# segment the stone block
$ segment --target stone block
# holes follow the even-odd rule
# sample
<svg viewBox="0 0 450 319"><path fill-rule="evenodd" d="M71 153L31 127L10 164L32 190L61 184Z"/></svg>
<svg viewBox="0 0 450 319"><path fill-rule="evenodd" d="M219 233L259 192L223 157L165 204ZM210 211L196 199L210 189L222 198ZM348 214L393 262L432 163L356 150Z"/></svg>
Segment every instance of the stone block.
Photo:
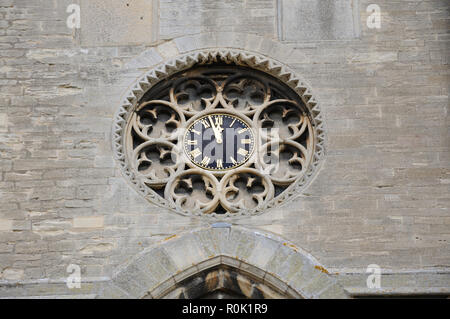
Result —
<svg viewBox="0 0 450 319"><path fill-rule="evenodd" d="M221 241L218 240L218 233L221 232L214 229L207 229L193 234L197 241L202 247L208 257L211 257L220 255L221 251L221 249L220 245Z"/></svg>
<svg viewBox="0 0 450 319"><path fill-rule="evenodd" d="M210 242L214 243L214 249L218 248L221 254L225 253L225 247L227 246L227 242L229 241L230 232L230 228L215 228L210 230L211 234L212 241Z"/></svg>
<svg viewBox="0 0 450 319"><path fill-rule="evenodd" d="M0 219L0 231L11 231L13 227L13 220Z"/></svg>
<svg viewBox="0 0 450 319"><path fill-rule="evenodd" d="M117 286L110 282L107 283L103 285L105 286L100 291L100 293L98 297L102 299L127 299L132 298L130 295Z"/></svg>
<svg viewBox="0 0 450 319"><path fill-rule="evenodd" d="M325 290L329 287L334 284L334 281L330 279L327 275L322 273L322 274L318 273L320 274L314 274L316 275L309 278L311 278L307 284L306 285L302 284L303 287L297 287L296 285L292 285L292 287L309 297L317 297L321 292Z"/></svg>
<svg viewBox="0 0 450 319"><path fill-rule="evenodd" d="M167 42L162 43L164 44L159 45L157 49L161 56L166 59L174 57L179 54L179 53L178 49L176 45L173 41L169 41Z"/></svg>
<svg viewBox="0 0 450 319"><path fill-rule="evenodd" d="M162 248L155 248L141 256L136 260L136 264L139 269L155 280L155 284L158 284L166 280L172 276L177 270L176 266L172 260Z"/></svg>
<svg viewBox="0 0 450 319"><path fill-rule="evenodd" d="M0 113L0 132L7 132L8 126L8 115L5 113Z"/></svg>
<svg viewBox="0 0 450 319"><path fill-rule="evenodd" d="M357 38L359 35L359 23L358 1L354 0L280 0L278 9L281 22L280 31L280 36L281 40L290 41L310 41L333 40L345 40Z"/></svg>
<svg viewBox="0 0 450 319"><path fill-rule="evenodd" d="M284 266L287 262L290 256L293 255L294 251L290 248L285 246L280 246L279 248L266 265L266 268L267 272L276 275L281 278L283 273L286 269Z"/></svg>
<svg viewBox="0 0 450 319"><path fill-rule="evenodd" d="M208 258L206 253L198 242L196 238L191 234L187 234L181 239L173 239L164 244L164 250L171 256L174 263L179 270L183 270L191 267Z"/></svg>
<svg viewBox="0 0 450 319"><path fill-rule="evenodd" d="M46 241L35 241L31 242L23 242L16 244L15 248L15 252L19 254L36 254L49 251L48 250L48 245Z"/></svg>
<svg viewBox="0 0 450 319"><path fill-rule="evenodd" d="M227 255L232 257L236 257L243 260L247 260L256 246L256 242L254 236L249 236L247 232L243 231L238 228L232 228L230 233L229 238L225 244L223 253Z"/></svg>
<svg viewBox="0 0 450 319"><path fill-rule="evenodd" d="M276 23L276 12L275 1L265 2L266 3L232 0L228 1L204 0L178 1L175 6L173 0L161 0L159 5L160 15L160 38L165 39L176 38L185 35L213 32L230 31L245 33L259 33L265 36L272 37L275 35Z"/></svg>
<svg viewBox="0 0 450 319"><path fill-rule="evenodd" d="M153 6L154 0L139 0L135 1L123 0L81 0L80 6L81 10L81 42L83 46L90 46L135 45L149 44L156 40L157 36L157 29L155 26L154 12L155 8Z"/></svg>
<svg viewBox="0 0 450 319"><path fill-rule="evenodd" d="M22 279L24 274L24 270L23 269L7 268L3 270L0 277L1 278L5 280L9 280L13 281L14 280L18 280Z"/></svg>
<svg viewBox="0 0 450 319"><path fill-rule="evenodd" d="M257 242L257 244L248 259L249 263L261 269L266 269L266 266L276 252L280 245L280 243L269 238L262 236L257 236L261 238Z"/></svg>
<svg viewBox="0 0 450 319"><path fill-rule="evenodd" d="M333 284L320 293L317 297L320 299L345 299L349 297L342 288L337 284Z"/></svg>
<svg viewBox="0 0 450 319"><path fill-rule="evenodd" d="M126 267L126 269L120 273L113 279L113 283L129 294L135 298L140 298L144 296L154 284L154 279L150 278L138 268L133 265Z"/></svg>
<svg viewBox="0 0 450 319"><path fill-rule="evenodd" d="M32 230L31 229L31 221L29 220L13 220L12 222L12 226L11 230L16 231Z"/></svg>
<svg viewBox="0 0 450 319"><path fill-rule="evenodd" d="M75 217L73 220L73 228L103 228L104 226L104 216L85 216L83 217Z"/></svg>
<svg viewBox="0 0 450 319"><path fill-rule="evenodd" d="M11 253L13 250L14 246L9 244L3 243L1 243L0 246L0 253Z"/></svg>
<svg viewBox="0 0 450 319"><path fill-rule="evenodd" d="M159 63L163 61L163 59L159 53L158 51L153 48L146 50L140 54L135 58L129 62L124 66L129 69L135 69L148 68Z"/></svg>

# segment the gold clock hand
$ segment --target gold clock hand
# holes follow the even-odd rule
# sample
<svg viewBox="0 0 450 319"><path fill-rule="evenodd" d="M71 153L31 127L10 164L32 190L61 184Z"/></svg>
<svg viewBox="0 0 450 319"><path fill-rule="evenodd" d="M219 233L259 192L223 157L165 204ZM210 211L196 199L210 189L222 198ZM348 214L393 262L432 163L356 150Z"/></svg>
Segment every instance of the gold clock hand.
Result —
<svg viewBox="0 0 450 319"><path fill-rule="evenodd" d="M212 126L213 131L216 138L217 143L220 144L222 143L222 138L221 133L217 127L215 126L213 121L211 117L212 116L208 116L209 119Z"/></svg>
<svg viewBox="0 0 450 319"><path fill-rule="evenodd" d="M220 122L218 116L216 116L216 121L217 129L221 134L224 130L222 127L222 125L221 120Z"/></svg>

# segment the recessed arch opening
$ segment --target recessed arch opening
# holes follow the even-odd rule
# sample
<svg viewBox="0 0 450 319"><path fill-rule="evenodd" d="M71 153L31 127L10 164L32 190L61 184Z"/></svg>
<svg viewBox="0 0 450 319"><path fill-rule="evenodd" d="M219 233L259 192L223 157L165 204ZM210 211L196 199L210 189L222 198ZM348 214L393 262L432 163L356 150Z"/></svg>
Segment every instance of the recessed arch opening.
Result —
<svg viewBox="0 0 450 319"><path fill-rule="evenodd" d="M102 293L105 298L217 298L224 296L242 298L348 298L347 294L332 275L312 256L281 237L237 226L227 227L208 227L169 237L161 243L146 249L115 271L111 281L104 288Z"/></svg>
<svg viewBox="0 0 450 319"><path fill-rule="evenodd" d="M154 297L165 299L286 299L303 298L300 296L291 292L283 291L282 284L278 285L267 282L253 273L223 263L198 272L177 283L160 295Z"/></svg>

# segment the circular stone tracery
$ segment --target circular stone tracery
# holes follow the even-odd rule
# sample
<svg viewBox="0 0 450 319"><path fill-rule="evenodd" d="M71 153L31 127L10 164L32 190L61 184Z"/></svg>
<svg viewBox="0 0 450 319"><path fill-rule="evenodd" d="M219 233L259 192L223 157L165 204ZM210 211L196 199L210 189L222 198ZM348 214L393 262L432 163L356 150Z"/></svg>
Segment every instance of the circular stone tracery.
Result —
<svg viewBox="0 0 450 319"><path fill-rule="evenodd" d="M119 113L115 133L116 141L114 145L118 159L130 180L149 201L165 206L185 215L232 216L256 214L285 200L301 190L313 173L322 155L323 141L322 123L317 106L307 87L296 78L286 83L286 75L280 77L285 82L255 68L270 71L269 64L262 61L263 67L258 66L254 57L246 60L242 55L234 56L230 53L225 58L221 52L210 52L194 65L183 59L188 65L180 70L151 83L151 76L147 74L148 85L141 85L151 88L144 91L136 88ZM211 158L201 156L204 165L190 157L188 143L199 143L186 136L194 137L189 130L195 129L202 119L209 119L208 123L212 124L216 142L218 137L212 116L220 114L226 121L235 119L252 132L251 137L240 140L253 144L247 150L243 146L238 150L245 156L231 165L221 162L212 168L208 165ZM277 71L287 71L278 66Z"/></svg>

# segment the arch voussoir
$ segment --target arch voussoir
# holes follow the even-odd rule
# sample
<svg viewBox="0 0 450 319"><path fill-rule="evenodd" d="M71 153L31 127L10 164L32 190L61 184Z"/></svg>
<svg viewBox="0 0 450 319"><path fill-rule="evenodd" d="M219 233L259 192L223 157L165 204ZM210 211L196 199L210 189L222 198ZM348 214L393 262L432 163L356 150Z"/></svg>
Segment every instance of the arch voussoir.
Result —
<svg viewBox="0 0 450 319"><path fill-rule="evenodd" d="M113 276L112 281L105 286L103 295L107 298L160 298L178 295L172 291L180 288L181 283L197 274L222 266L234 269L243 274L247 274L259 282L268 285L274 289L291 298L347 298L346 293L333 277L311 256L294 245L276 236L235 226L222 228L203 228L180 235L171 236L158 245L144 250L140 254L118 269Z"/></svg>

